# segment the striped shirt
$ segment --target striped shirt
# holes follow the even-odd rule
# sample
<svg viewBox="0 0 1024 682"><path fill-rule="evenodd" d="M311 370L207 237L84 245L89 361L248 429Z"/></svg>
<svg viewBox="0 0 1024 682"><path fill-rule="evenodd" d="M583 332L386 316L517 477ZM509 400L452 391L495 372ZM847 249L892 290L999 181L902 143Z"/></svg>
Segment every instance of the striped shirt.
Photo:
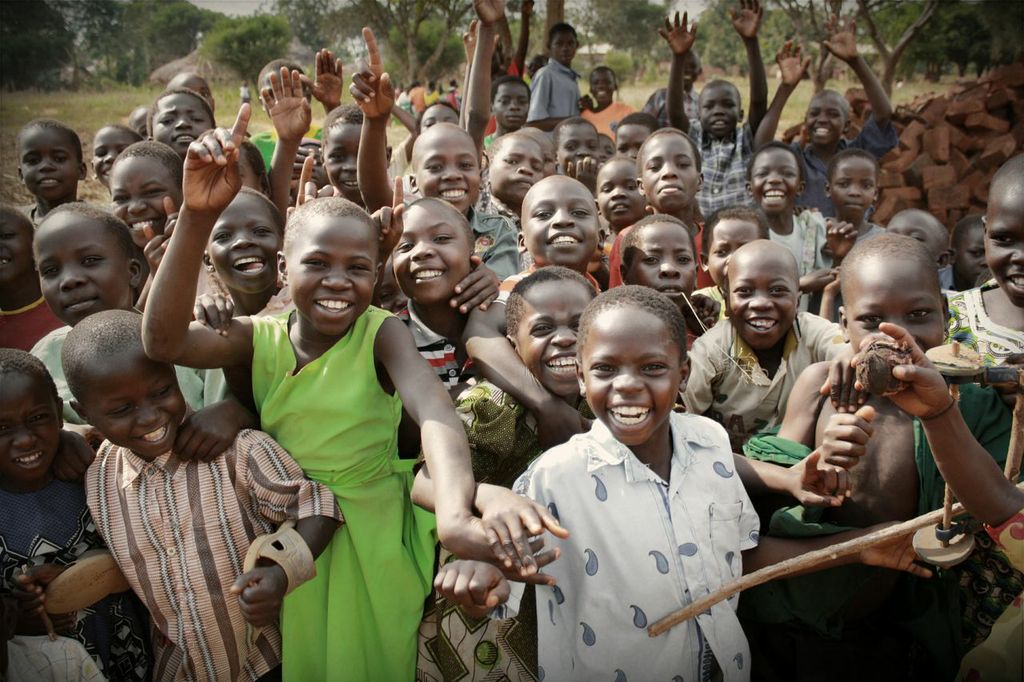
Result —
<svg viewBox="0 0 1024 682"><path fill-rule="evenodd" d="M210 463L184 462L166 453L148 463L128 449L105 442L86 476L87 502L100 532L130 584L148 608L152 619L154 680L254 680L281 663L281 635L277 626L262 628L253 646L249 644L247 625L231 587L242 571L244 558L254 537L273 531L284 520L324 516L343 521L330 489L306 479L297 463L269 436L256 430L242 430L229 450Z"/></svg>
<svg viewBox="0 0 1024 682"><path fill-rule="evenodd" d="M409 306L397 316L408 326L420 355L426 360L447 389L469 381L474 375L472 363L463 350L457 347L456 343L431 330L417 315L411 300Z"/></svg>

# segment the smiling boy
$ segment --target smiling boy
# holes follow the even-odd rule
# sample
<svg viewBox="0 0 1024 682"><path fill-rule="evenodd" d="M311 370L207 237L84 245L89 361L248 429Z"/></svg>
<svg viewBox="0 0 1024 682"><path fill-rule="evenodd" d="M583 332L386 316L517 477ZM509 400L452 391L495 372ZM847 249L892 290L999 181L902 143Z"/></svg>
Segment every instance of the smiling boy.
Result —
<svg viewBox="0 0 1024 682"><path fill-rule="evenodd" d="M550 131L563 119L579 115L580 92L578 84L579 74L572 69L571 65L579 45L577 34L574 28L569 24L560 22L553 24L549 30L547 45L550 56L546 65L537 71L531 82L531 94L527 124L545 131Z"/></svg>
<svg viewBox="0 0 1024 682"><path fill-rule="evenodd" d="M589 96L584 98L583 102L586 106L582 107L581 116L593 124L600 134L610 137L614 135L621 119L635 111L632 107L622 102L614 102L614 96L618 88L616 75L610 67L604 66L598 66L591 73L589 78L592 101Z"/></svg>
<svg viewBox="0 0 1024 682"><path fill-rule="evenodd" d="M150 139L169 145L183 161L189 144L205 132L216 127L213 111L209 103L199 94L191 90L182 89L166 91L158 96L154 102L149 120Z"/></svg>
<svg viewBox="0 0 1024 682"><path fill-rule="evenodd" d="M36 119L24 125L19 131L16 138L17 155L19 163L18 176L25 185L26 190L35 197L35 204L21 208L36 226L55 207L77 200L78 183L87 176L80 139L76 132L59 121L48 119Z"/></svg>

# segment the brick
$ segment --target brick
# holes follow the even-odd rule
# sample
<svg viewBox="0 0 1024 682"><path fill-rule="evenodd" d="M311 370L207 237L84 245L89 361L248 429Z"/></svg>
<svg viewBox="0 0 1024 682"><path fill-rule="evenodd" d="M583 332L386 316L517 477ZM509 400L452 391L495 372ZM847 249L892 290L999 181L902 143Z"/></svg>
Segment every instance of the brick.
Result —
<svg viewBox="0 0 1024 682"><path fill-rule="evenodd" d="M928 212L935 217L938 221L944 225L948 225L949 216L949 212L945 209L934 209L929 207Z"/></svg>
<svg viewBox="0 0 1024 682"><path fill-rule="evenodd" d="M983 204L987 205L989 197L990 180L986 180L978 183L973 189L971 193L971 198L980 202Z"/></svg>
<svg viewBox="0 0 1024 682"><path fill-rule="evenodd" d="M901 187L905 185L905 181L902 173L890 170L887 170L883 168L880 173L879 178L879 187L883 189L890 188Z"/></svg>
<svg viewBox="0 0 1024 682"><path fill-rule="evenodd" d="M944 97L939 97L932 100L922 109L920 113L925 122L930 128L942 122L950 105L948 98Z"/></svg>
<svg viewBox="0 0 1024 682"><path fill-rule="evenodd" d="M885 195L910 201L920 201L923 196L921 190L915 187L902 187L890 189L885 191Z"/></svg>
<svg viewBox="0 0 1024 682"><path fill-rule="evenodd" d="M967 98L963 99L957 99L950 103L946 113L947 120L953 123L960 124L971 114L985 112L985 107L983 101L979 99Z"/></svg>
<svg viewBox="0 0 1024 682"><path fill-rule="evenodd" d="M964 177L960 180L959 184L965 186L973 193L974 188L980 184L986 183L988 180L988 175L976 169L971 171L968 175Z"/></svg>
<svg viewBox="0 0 1024 682"><path fill-rule="evenodd" d="M900 146L915 153L919 151L921 147L921 138L926 130L925 124L918 120L914 120L905 127L899 138Z"/></svg>
<svg viewBox="0 0 1024 682"><path fill-rule="evenodd" d="M994 82L998 84L1010 87L1019 87L1024 85L1024 62L1017 62L1000 67L991 71L982 78L982 81Z"/></svg>
<svg viewBox="0 0 1024 682"><path fill-rule="evenodd" d="M966 208L969 204L971 197L971 192L965 185L958 185L957 186L945 188L936 188L929 191L927 197L927 204L930 209L941 209L946 210L954 208Z"/></svg>
<svg viewBox="0 0 1024 682"><path fill-rule="evenodd" d="M1002 133L1009 131L1010 126L1010 122L987 113L975 113L968 116L964 123L965 127L969 129L975 129L990 130L995 132Z"/></svg>
<svg viewBox="0 0 1024 682"><path fill-rule="evenodd" d="M942 163L947 163L949 159L950 135L950 127L947 125L941 125L925 132L922 138L922 145L923 151L929 155L935 162Z"/></svg>
<svg viewBox="0 0 1024 682"><path fill-rule="evenodd" d="M907 185L919 187L922 185L922 175L925 168L935 165L934 160L927 154L920 154L911 164L904 173L904 177Z"/></svg>
<svg viewBox="0 0 1024 682"><path fill-rule="evenodd" d="M986 97L985 104L987 110L992 111L1005 106L1011 102L1011 97L1007 88L1001 88L994 90Z"/></svg>
<svg viewBox="0 0 1024 682"><path fill-rule="evenodd" d="M922 188L926 191L934 188L943 187L949 187L956 183L957 175L953 167L949 165L936 165L923 168L921 173L922 183Z"/></svg>
<svg viewBox="0 0 1024 682"><path fill-rule="evenodd" d="M965 155L956 146L952 146L950 150L950 165L953 167L957 177L963 177L968 171L970 167L970 163Z"/></svg>
<svg viewBox="0 0 1024 682"><path fill-rule="evenodd" d="M979 168L986 169L994 169L1000 166L1013 155L1018 145L1017 140L1012 134L1005 134L989 141L986 146L977 159L976 163Z"/></svg>
<svg viewBox="0 0 1024 682"><path fill-rule="evenodd" d="M964 132L953 126L949 126L951 144L956 148L966 154L982 149L984 145L976 136Z"/></svg>
<svg viewBox="0 0 1024 682"><path fill-rule="evenodd" d="M878 223L883 224L887 223L891 217L900 211L909 208L915 208L919 207L920 192L915 188L900 188L893 190L887 190L883 193L882 198L873 216L873 220ZM908 198L899 194L901 189L905 190L907 189L912 190L918 194L916 199Z"/></svg>
<svg viewBox="0 0 1024 682"><path fill-rule="evenodd" d="M884 167L886 169L903 174L908 169L918 156L917 152L904 151L894 160L887 162Z"/></svg>

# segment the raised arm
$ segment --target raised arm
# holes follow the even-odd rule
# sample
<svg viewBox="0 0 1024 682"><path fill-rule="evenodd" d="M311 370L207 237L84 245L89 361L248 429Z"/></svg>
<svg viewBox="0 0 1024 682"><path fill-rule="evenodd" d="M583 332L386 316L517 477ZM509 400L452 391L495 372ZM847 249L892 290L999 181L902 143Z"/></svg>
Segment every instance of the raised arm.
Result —
<svg viewBox="0 0 1024 682"><path fill-rule="evenodd" d="M774 139L785 104L804 76L810 64L810 57L801 60L801 45L792 41L787 41L776 55L776 62L780 68L782 79L770 106L758 126L754 131L755 149Z"/></svg>
<svg viewBox="0 0 1024 682"><path fill-rule="evenodd" d="M368 51L368 62L361 62L353 76L350 92L364 115L357 158L357 180L366 210L371 212L392 204L393 198L388 174L386 146L388 121L394 106L395 94L389 75L384 73L380 53L372 30L364 26L363 37Z"/></svg>
<svg viewBox="0 0 1024 682"><path fill-rule="evenodd" d="M847 63L861 82L871 106L876 123L881 129L887 125L892 115L892 105L876 75L858 51L856 41L856 24L852 16L845 27L840 27L838 18L834 15L828 25L829 38L822 43L837 58Z"/></svg>
<svg viewBox="0 0 1024 682"><path fill-rule="evenodd" d="M521 22L517 50L513 59L513 63L520 77L524 77L530 34L530 20L533 12L534 0L523 0L521 7Z"/></svg>
<svg viewBox="0 0 1024 682"><path fill-rule="evenodd" d="M184 165L183 204L178 217L173 238L169 240L143 318L143 340L146 353L155 360L202 368L249 365L252 357L251 326L246 318L233 318L225 334L191 321L193 304L204 251L216 218L230 203L241 187L238 165L239 146L244 137L250 117L250 104L243 104L232 129L219 128L189 146Z"/></svg>
<svg viewBox="0 0 1024 682"><path fill-rule="evenodd" d="M750 86L748 121L752 133L756 132L766 112L768 95L765 69L760 50L757 34L763 15L763 8L758 0L740 0L739 8L731 11L732 24L743 40L748 59Z"/></svg>
<svg viewBox="0 0 1024 682"><path fill-rule="evenodd" d="M271 118L278 136L272 159L270 173L271 194L275 205L282 215L286 215L290 200L290 187L295 157L304 135L309 129L311 122L311 112L309 103L303 95L302 76L297 70L289 72L287 68L281 67L280 74L270 73L270 87L262 89L261 94L265 107Z"/></svg>
<svg viewBox="0 0 1024 682"><path fill-rule="evenodd" d="M321 103L324 109L325 115L329 113L340 105L343 85L343 73L341 59L336 59L331 51L327 49L321 49L315 54L315 80L310 82L308 77L303 77L303 83L309 83L313 97Z"/></svg>
<svg viewBox="0 0 1024 682"><path fill-rule="evenodd" d="M668 44L673 54L667 93L667 109L670 125L688 133L690 127L684 104L683 72L686 54L691 50L696 38L697 22L693 22L692 27L687 28L688 20L688 14L684 13L681 22L677 11L672 22L669 17L665 17L665 28L658 28L658 33Z"/></svg>
<svg viewBox="0 0 1024 682"><path fill-rule="evenodd" d="M491 68L497 24L504 16L504 0L474 0L474 8L480 21L472 65L469 76L465 101L465 123L467 131L473 139L478 150L483 148L483 141L490 115Z"/></svg>

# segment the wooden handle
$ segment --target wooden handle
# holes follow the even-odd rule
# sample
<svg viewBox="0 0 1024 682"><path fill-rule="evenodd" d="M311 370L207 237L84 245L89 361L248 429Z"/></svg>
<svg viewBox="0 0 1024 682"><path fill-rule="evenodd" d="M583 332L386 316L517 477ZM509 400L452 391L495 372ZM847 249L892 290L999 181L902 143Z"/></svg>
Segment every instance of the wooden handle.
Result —
<svg viewBox="0 0 1024 682"><path fill-rule="evenodd" d="M920 528L939 523L943 519L944 509L939 509L918 517L851 540L800 555L748 574L723 586L718 590L668 615L654 623L648 629L649 637L655 637L742 591L764 583L810 569L833 560L858 553L870 547L914 532ZM962 504L958 503L952 507L952 516L963 515L965 511ZM1024 490L1024 482L1017 486L1018 490Z"/></svg>

